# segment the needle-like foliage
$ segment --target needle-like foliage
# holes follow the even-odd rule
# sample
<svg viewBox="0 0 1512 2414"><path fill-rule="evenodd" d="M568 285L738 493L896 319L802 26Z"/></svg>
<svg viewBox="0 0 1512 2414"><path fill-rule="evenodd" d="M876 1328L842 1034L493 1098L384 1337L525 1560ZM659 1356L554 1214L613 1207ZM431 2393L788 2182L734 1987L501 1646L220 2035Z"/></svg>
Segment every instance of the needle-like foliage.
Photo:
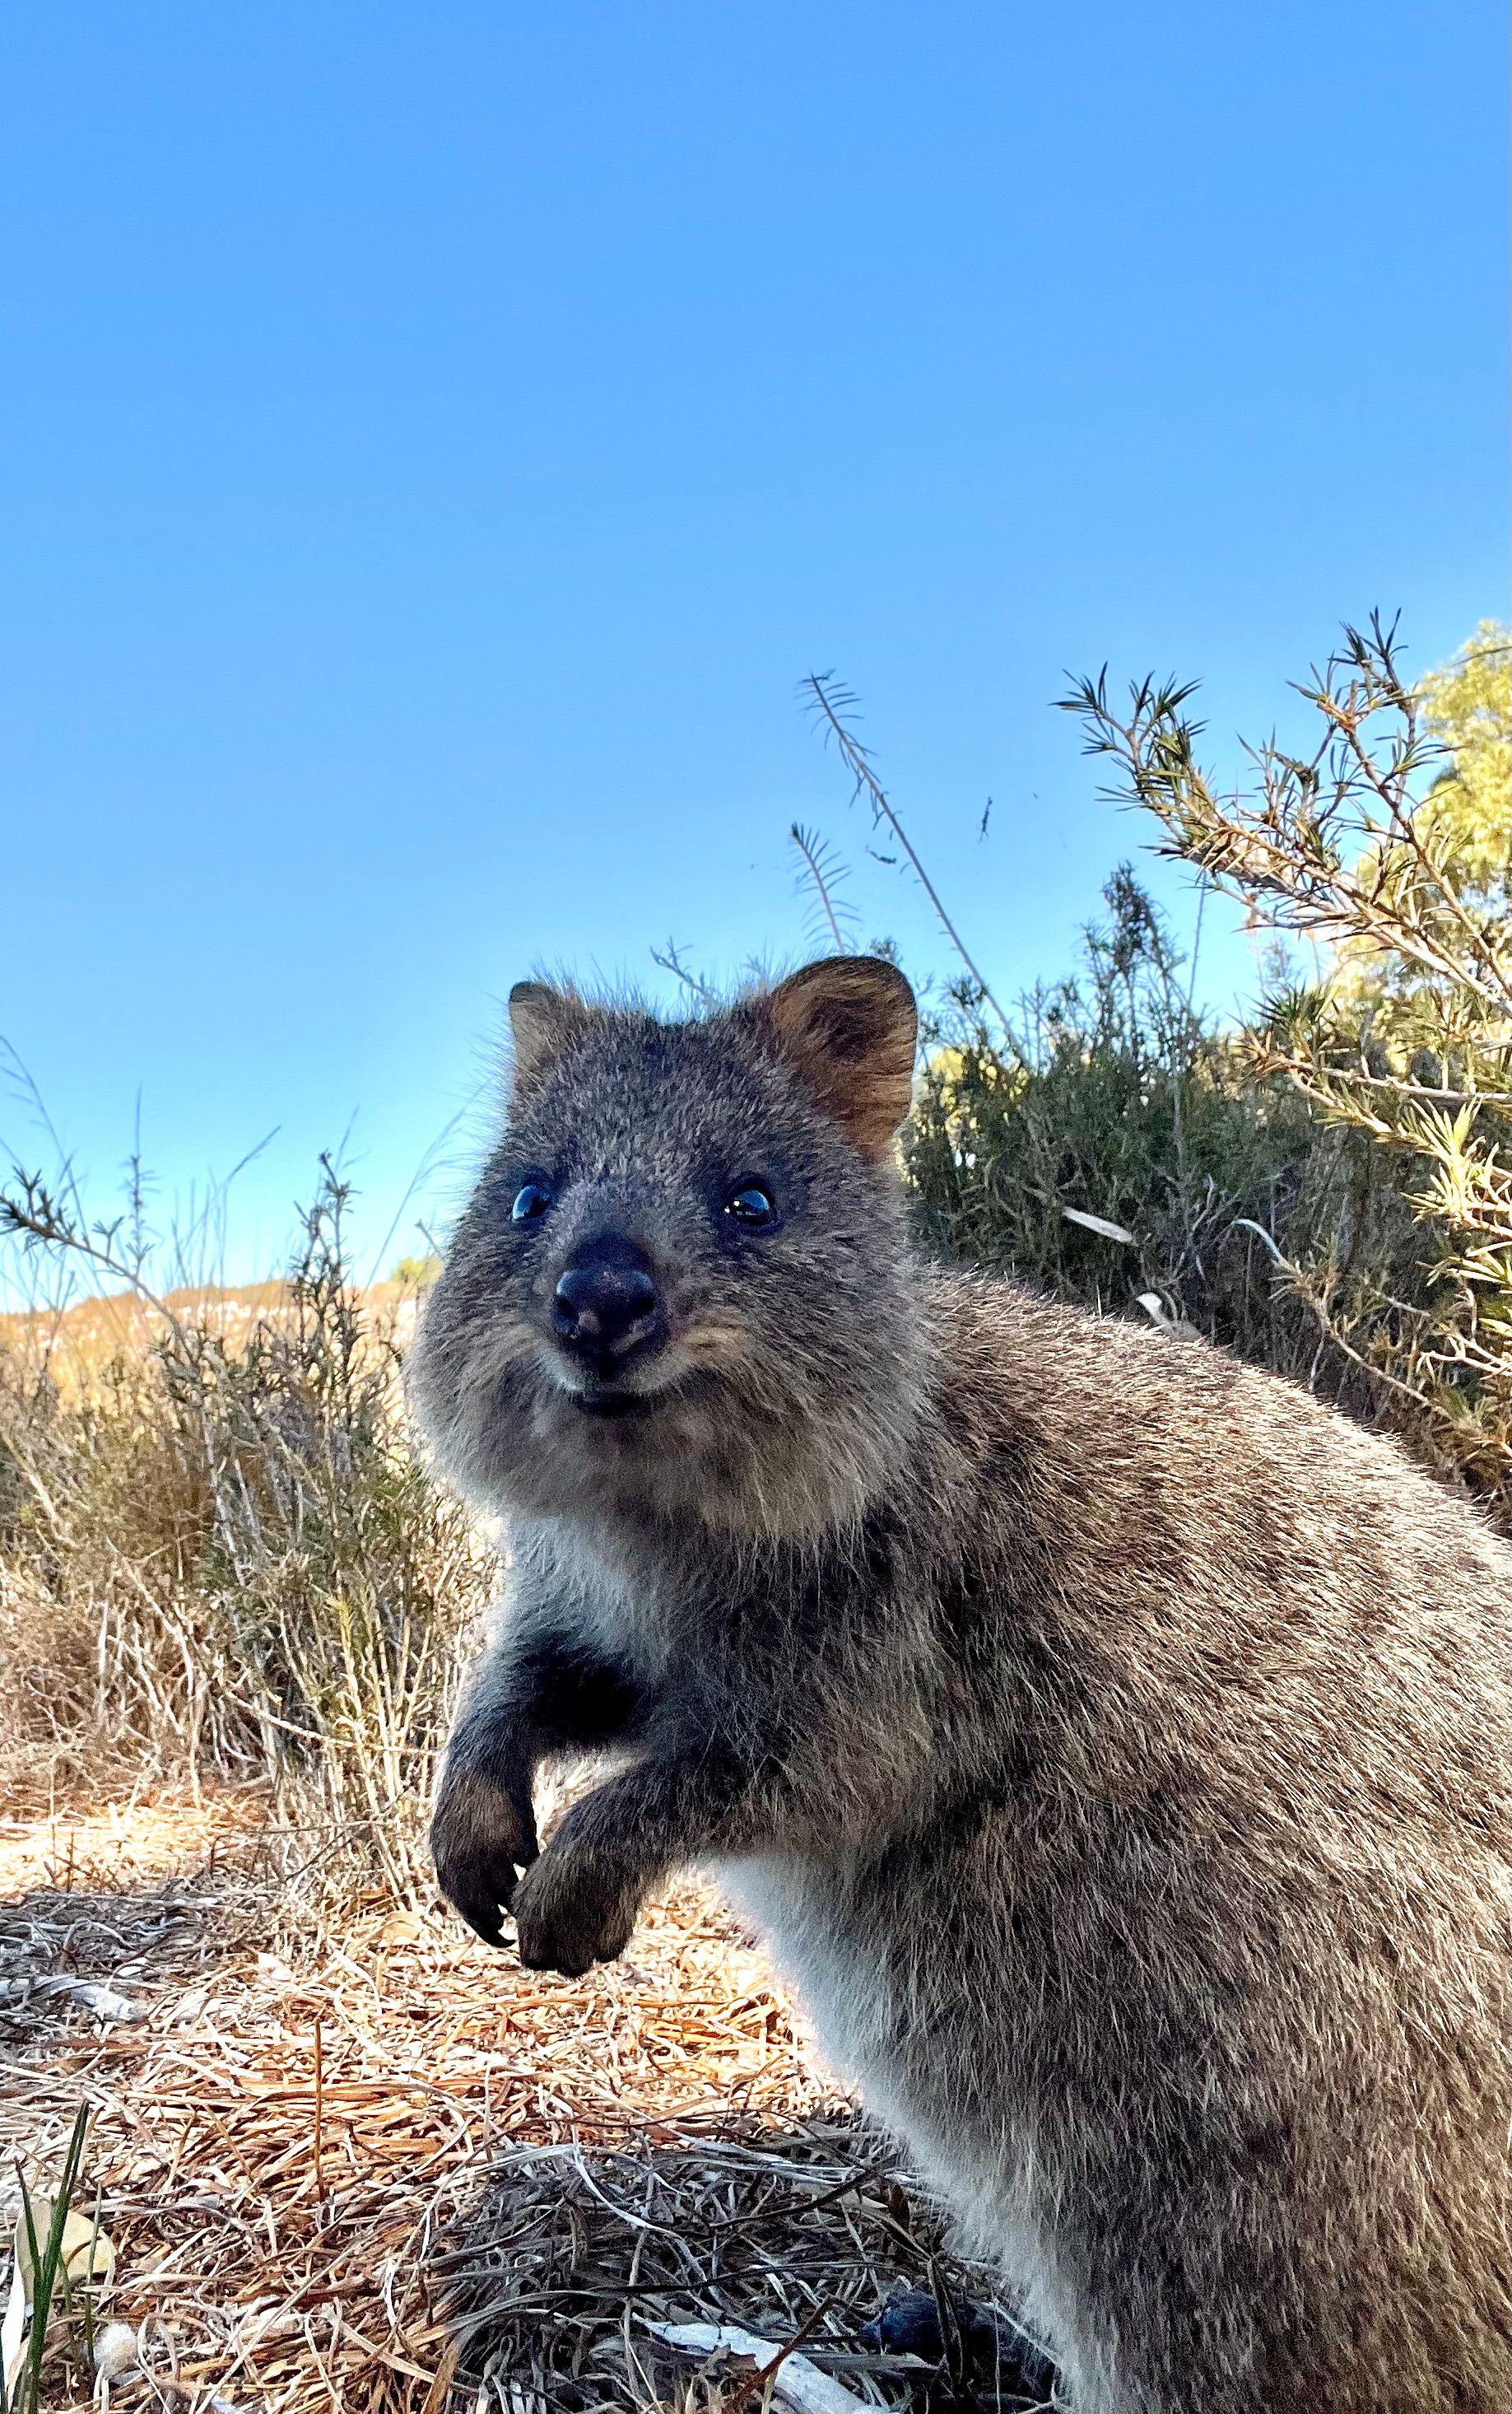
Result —
<svg viewBox="0 0 1512 2414"><path fill-rule="evenodd" d="M1056 1297L1104 1313L1122 1313L1208 1339L1369 1412L1373 1401L1369 1381L1325 1346L1300 1303L1277 1293L1271 1250L1326 1239L1374 1261L1395 1255L1411 1220L1387 1185L1369 1184L1363 1148L1352 1134L1327 1132L1289 1085L1255 1076L1239 1046L1194 1011L1190 974L1161 914L1126 864L1104 886L1104 915L1086 929L1079 970L1019 1001L1022 1050L1006 1051L966 982L927 1026L925 1065L904 1148L922 1236L947 1257L1016 1274Z"/></svg>
<svg viewBox="0 0 1512 2414"><path fill-rule="evenodd" d="M1112 794L1148 808L1164 827L1163 851L1180 857L1242 902L1253 924L1319 942L1327 967L1319 979L1279 982L1245 1047L1254 1078L1286 1080L1326 1123L1361 1136L1416 1219L1416 1248L1407 1267L1342 1262L1337 1247L1289 1252L1270 1238L1278 1267L1335 1347L1394 1396L1434 1454L1507 1509L1512 1496L1512 931L1507 877L1512 843L1512 690L1508 632L1485 623L1456 663L1416 688L1404 678L1395 630L1375 617L1367 630L1346 629L1341 647L1297 689L1317 719L1312 751L1293 754L1273 740L1250 750L1251 784L1225 795L1201 767L1192 686L1137 681L1121 708L1110 701L1105 676L1080 680L1062 704L1083 720L1090 749L1117 767Z"/></svg>
<svg viewBox="0 0 1512 2414"><path fill-rule="evenodd" d="M808 893L814 909L809 921L809 941L841 955L852 951L854 946L855 910L841 893L849 878L849 868L834 847L819 832L795 822L790 826L790 841L800 857L799 891Z"/></svg>

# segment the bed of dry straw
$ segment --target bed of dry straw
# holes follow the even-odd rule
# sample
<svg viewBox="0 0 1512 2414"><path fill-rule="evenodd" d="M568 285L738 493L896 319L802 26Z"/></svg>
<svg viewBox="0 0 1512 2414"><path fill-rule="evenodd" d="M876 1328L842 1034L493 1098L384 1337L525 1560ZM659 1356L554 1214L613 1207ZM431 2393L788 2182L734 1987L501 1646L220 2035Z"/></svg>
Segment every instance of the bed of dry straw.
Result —
<svg viewBox="0 0 1512 2414"><path fill-rule="evenodd" d="M895 2280L957 2285L932 2216L808 2055L792 2006L712 1896L684 1886L648 1914L625 1961L578 1983L524 1972L444 1917L371 1906L311 1946L281 1942L268 1842L255 1801L225 1796L200 1807L164 1796L76 1816L44 1804L0 1825L0 2130L13 2214L17 2167L45 2189L81 2102L92 2108L81 2198L114 2243L117 2270L102 2316L136 2328L140 2361L108 2387L71 2366L63 2335L52 2354L52 2402L212 2414L371 2408L386 2414L719 2402L758 2406L749 2366L670 2370L647 2323L733 2320L778 2346L792 2341L867 2404L940 2406L948 2386L858 2337ZM69 1987L103 1982L118 1999L111 2018Z"/></svg>

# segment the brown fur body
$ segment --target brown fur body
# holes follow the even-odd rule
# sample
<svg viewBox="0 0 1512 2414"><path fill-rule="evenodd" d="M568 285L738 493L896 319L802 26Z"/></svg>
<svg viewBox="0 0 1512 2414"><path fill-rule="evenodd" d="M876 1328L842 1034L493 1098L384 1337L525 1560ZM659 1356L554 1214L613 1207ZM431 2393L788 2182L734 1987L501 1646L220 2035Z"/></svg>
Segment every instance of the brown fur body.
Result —
<svg viewBox="0 0 1512 2414"><path fill-rule="evenodd" d="M512 1525L510 1615L458 1722L436 1820L442 1883L488 1934L511 1899L524 1957L574 1972L623 1949L644 1892L678 1861L715 1863L795 1974L828 2043L1015 2283L1083 2413L1503 2414L1507 2400L1505 1551L1475 1516L1377 1439L1289 1387L1191 1344L1038 1304L1006 1284L930 1271L906 1246L897 1185L878 1139L900 1106L848 1126L833 1071L883 1049L855 1022L860 979L897 1016L897 976L826 969L840 1007L783 1017L784 991L683 1030L567 1003L533 1059L522 1044L509 1126L460 1231L416 1358L416 1391L445 1464ZM645 1409L606 1421L586 1415L542 1338L542 1304L573 1241L608 1217L652 1251L667 1296L668 1344L630 1379ZM536 1858L529 1779L550 1751L609 1741L626 1757ZM757 1166L785 1206L781 1228L760 1244L719 1233L711 1199ZM511 1183L552 1155L556 1228L526 1245L502 1229Z"/></svg>

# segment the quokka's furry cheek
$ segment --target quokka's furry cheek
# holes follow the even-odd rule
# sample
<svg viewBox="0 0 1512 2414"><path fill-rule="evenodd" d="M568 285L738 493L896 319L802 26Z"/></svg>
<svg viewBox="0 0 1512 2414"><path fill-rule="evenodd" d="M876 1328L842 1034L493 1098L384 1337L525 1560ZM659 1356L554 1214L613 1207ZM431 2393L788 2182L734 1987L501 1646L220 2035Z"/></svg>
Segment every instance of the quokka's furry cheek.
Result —
<svg viewBox="0 0 1512 2414"><path fill-rule="evenodd" d="M541 1339L525 1317L496 1310L481 1327L444 1327L420 1338L407 1372L411 1399L442 1468L466 1495L490 1512L511 1506L511 1477L526 1460L550 1450L549 1425L557 1390L544 1367Z"/></svg>
<svg viewBox="0 0 1512 2414"><path fill-rule="evenodd" d="M743 1319L703 1313L692 1317L677 1330L675 1347L683 1358L697 1370L744 1372L757 1363L758 1347L756 1335Z"/></svg>

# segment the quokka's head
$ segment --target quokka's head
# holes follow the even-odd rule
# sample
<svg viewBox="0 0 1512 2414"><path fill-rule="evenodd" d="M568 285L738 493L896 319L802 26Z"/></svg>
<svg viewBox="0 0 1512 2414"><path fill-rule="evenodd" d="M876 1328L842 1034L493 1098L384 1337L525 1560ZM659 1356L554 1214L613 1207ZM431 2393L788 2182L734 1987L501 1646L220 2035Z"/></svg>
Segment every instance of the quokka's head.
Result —
<svg viewBox="0 0 1512 2414"><path fill-rule="evenodd" d="M411 1391L443 1467L468 1495L492 1509L698 1520L734 1534L798 1536L857 1515L886 1478L918 1412L922 1349L892 1140L909 1107L916 1033L915 1001L902 975L880 959L850 956L812 964L773 988L680 1024L530 981L511 991L512 1074L505 1125L461 1220L411 1354Z"/></svg>

